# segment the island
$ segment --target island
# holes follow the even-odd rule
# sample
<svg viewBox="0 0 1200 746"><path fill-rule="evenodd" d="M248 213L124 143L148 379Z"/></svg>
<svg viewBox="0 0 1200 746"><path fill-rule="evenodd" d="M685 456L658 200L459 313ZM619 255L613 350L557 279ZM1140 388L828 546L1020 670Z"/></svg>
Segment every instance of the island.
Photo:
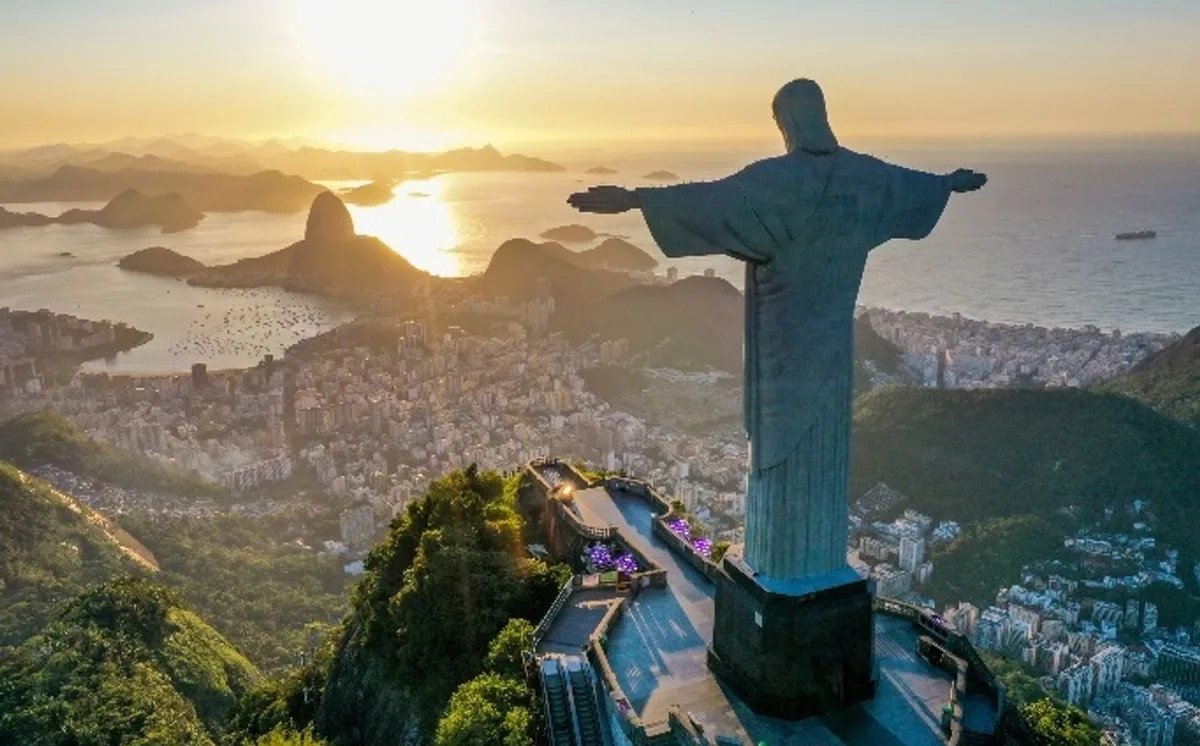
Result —
<svg viewBox="0 0 1200 746"><path fill-rule="evenodd" d="M541 237L552 241L575 243L579 243L591 241L597 238L597 234L590 228L586 226L577 224L570 224L549 229L540 234Z"/></svg>
<svg viewBox="0 0 1200 746"><path fill-rule="evenodd" d="M0 206L0 229L10 228L42 226L51 224L55 222L54 218L34 212L11 212Z"/></svg>
<svg viewBox="0 0 1200 746"><path fill-rule="evenodd" d="M205 215L191 207L180 194L174 192L152 196L145 195L134 189L127 189L116 196L98 211L77 209L69 210L60 215L57 222L64 224L89 223L112 229L132 229L147 226L160 226L163 233L172 233L196 227Z"/></svg>
<svg viewBox="0 0 1200 746"><path fill-rule="evenodd" d="M206 266L197 260L161 246L152 246L132 253L122 258L118 263L118 267L124 270L174 277L181 277L193 275L205 270Z"/></svg>
<svg viewBox="0 0 1200 746"><path fill-rule="evenodd" d="M604 166L596 166L590 168L585 171L586 174L597 175L609 175L616 174L617 170Z"/></svg>
<svg viewBox="0 0 1200 746"><path fill-rule="evenodd" d="M362 206L375 206L385 204L392 199L395 182L388 180L376 180L360 186L340 190L339 195L345 202Z"/></svg>
<svg viewBox="0 0 1200 746"><path fill-rule="evenodd" d="M680 177L676 174L672 172L664 170L656 170L643 175L643 178L648 180L661 181L677 181Z"/></svg>
<svg viewBox="0 0 1200 746"><path fill-rule="evenodd" d="M246 287L277 286L301 292L309 292L351 300L365 300L365 296L383 294L404 294L416 283L428 280L430 276L410 263L378 238L356 234L352 218L344 203L333 192L325 191L316 196L309 211L304 238L284 248L262 256L240 260L231 264L212 267L190 278L189 284L208 287Z"/></svg>
<svg viewBox="0 0 1200 746"><path fill-rule="evenodd" d="M71 209L55 217L32 213L15 213L0 208L0 229L30 226L90 224L112 229L132 229L150 226L160 226L164 233L176 232L194 227L204 218L204 214L194 209L176 192L148 197L135 189L127 189L116 196L99 210Z"/></svg>

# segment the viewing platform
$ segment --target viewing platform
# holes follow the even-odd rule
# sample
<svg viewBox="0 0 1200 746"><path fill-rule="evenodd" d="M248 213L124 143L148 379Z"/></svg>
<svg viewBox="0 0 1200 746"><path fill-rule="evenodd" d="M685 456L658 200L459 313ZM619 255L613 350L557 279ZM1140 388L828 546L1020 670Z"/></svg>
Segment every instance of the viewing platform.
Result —
<svg viewBox="0 0 1200 746"><path fill-rule="evenodd" d="M631 579L624 588L582 588L577 577L562 593L535 636L537 656L570 654L586 657L606 693L612 743L747 744L851 744L896 745L991 742L1003 708L1003 694L976 656L973 670L963 657L975 657L964 638L941 625L939 617L903 603L877 600L874 625L877 692L874 698L833 714L794 722L757 715L709 670L706 659L713 628L716 566L668 528L664 518L671 506L646 484L613 478L590 486L565 465L531 464L527 471L539 481L548 502L559 483L571 483L571 499L546 505L569 525L578 525L582 536L608 536L619 540L647 561L646 577L659 582ZM540 473L548 468L557 479L548 479Z"/></svg>

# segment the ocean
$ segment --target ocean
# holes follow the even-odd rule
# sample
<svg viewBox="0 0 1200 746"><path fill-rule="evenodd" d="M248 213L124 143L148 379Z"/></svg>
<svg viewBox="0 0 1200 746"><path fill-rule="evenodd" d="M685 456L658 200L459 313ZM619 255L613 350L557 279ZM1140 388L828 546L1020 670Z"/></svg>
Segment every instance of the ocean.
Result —
<svg viewBox="0 0 1200 746"><path fill-rule="evenodd" d="M955 196L933 235L919 242L895 241L877 249L869 260L860 295L863 305L966 316L1001 322L1077 327L1088 324L1131 331L1182 332L1200 324L1200 148L1172 148L980 151L915 149L871 150L873 154L902 165L943 172L961 166L987 172L991 181L981 192ZM302 238L305 216L250 213L210 213L197 229L165 236L156 230L113 231L85 224L0 230L0 305L123 321L156 335L150 343L88 368L113 372L182 372L200 360L215 369L252 365L267 352L278 354L294 341L347 321L351 313L332 302L273 289L225 290L188 287L187 283L119 270L115 264L124 254L161 244L210 264L263 254ZM498 244L512 237L536 238L546 228L581 222L602 233L622 236L658 256L639 213L612 216L578 215L565 202L567 195L596 183L647 185L641 174L663 168L690 180L722 176L769 152L723 151L629 154L600 151L563 153L565 172L448 174L398 185L393 201L377 207L350 206L359 233L377 236L416 265L438 275L459 276L482 272ZM742 266L732 259L703 257L672 261L683 277L709 269L741 287ZM5 205L8 209L56 214L72 207L100 207L89 202ZM1154 241L1115 241L1113 233L1144 228L1159 231ZM583 169L600 164L618 169L614 176L590 176Z"/></svg>

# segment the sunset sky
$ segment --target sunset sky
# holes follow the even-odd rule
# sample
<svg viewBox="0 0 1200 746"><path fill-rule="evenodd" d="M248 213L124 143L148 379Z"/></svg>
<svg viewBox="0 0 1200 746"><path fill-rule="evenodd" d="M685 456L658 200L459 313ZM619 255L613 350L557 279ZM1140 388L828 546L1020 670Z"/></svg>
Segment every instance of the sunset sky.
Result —
<svg viewBox="0 0 1200 746"><path fill-rule="evenodd" d="M298 136L363 147L424 149L490 142L503 146L613 141L644 142L775 138L767 104L781 82L804 75L823 83L838 133L861 138L1066 136L1187 133L1200 131L1200 3L1195 0L1116 1L802 2L795 0L438 0L434 2L343 0L208 0L204 2L0 0L0 148L186 131L245 137Z"/></svg>

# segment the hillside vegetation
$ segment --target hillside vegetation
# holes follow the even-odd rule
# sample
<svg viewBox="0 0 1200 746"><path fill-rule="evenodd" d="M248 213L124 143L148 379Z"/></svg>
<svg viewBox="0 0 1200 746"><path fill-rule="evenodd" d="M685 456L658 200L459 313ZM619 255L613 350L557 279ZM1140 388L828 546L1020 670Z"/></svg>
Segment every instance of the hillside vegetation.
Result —
<svg viewBox="0 0 1200 746"><path fill-rule="evenodd" d="M126 452L92 439L73 424L54 412L40 411L16 415L0 423L0 458L26 469L33 469L45 465L52 465L88 477L131 489L146 489L166 493L185 495L214 494L218 489L197 474L160 463L140 454Z"/></svg>
<svg viewBox="0 0 1200 746"><path fill-rule="evenodd" d="M39 635L28 640L0 663L0 743L50 745L88 744L191 744L205 746L217 742L224 721L237 699L261 678L255 668L218 634L184 606L178 595L145 580L125 577L87 593L72 603Z"/></svg>
<svg viewBox="0 0 1200 746"><path fill-rule="evenodd" d="M1200 427L1200 327L1195 327L1183 338L1153 355L1125 376L1103 384L1101 390L1123 394L1139 400L1164 414Z"/></svg>
<svg viewBox="0 0 1200 746"><path fill-rule="evenodd" d="M856 403L851 494L857 495L882 480L911 498L905 505L929 513L939 520L957 520L967 528L962 537L936 558L935 584L950 598L986 598L1000 586L1014 581L1022 563L1042 557L1061 545L1062 534L1072 529L1072 520L1061 509L1073 505L1072 515L1084 520L1109 507L1120 508L1136 497L1151 501L1160 540L1194 558L1200 550L1194 488L1200 481L1200 433L1126 397L1070 389L1040 390L941 391L928 389L886 388L860 398Z"/></svg>
<svg viewBox="0 0 1200 746"><path fill-rule="evenodd" d="M143 567L84 509L55 492L43 482L29 477L10 464L0 461L0 648L17 643L43 627L57 605L74 597L91 585L104 582L122 574L142 571Z"/></svg>
<svg viewBox="0 0 1200 746"><path fill-rule="evenodd" d="M523 522L515 507L515 483L507 485L497 472L478 472L473 466L433 482L425 496L413 503L393 524L388 537L372 551L366 563L367 571L354 592L353 608L333 655L317 718L318 731L335 744L393 744L409 735L431 736L455 688L483 672L490 643L512 618L538 620L570 573L523 557L522 542Z"/></svg>
<svg viewBox="0 0 1200 746"><path fill-rule="evenodd" d="M262 519L227 514L209 519L122 517L122 522L153 551L161 566L158 582L178 590L189 604L261 669L269 673L295 664L298 653L308 645L313 630L338 624L346 609L348 580L339 557L323 556L278 536L279 530Z"/></svg>

